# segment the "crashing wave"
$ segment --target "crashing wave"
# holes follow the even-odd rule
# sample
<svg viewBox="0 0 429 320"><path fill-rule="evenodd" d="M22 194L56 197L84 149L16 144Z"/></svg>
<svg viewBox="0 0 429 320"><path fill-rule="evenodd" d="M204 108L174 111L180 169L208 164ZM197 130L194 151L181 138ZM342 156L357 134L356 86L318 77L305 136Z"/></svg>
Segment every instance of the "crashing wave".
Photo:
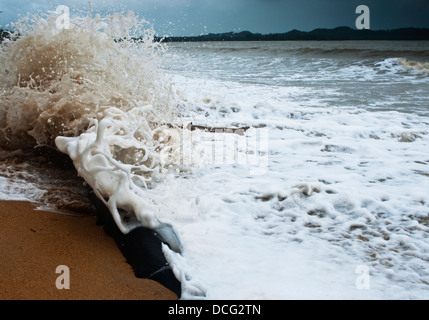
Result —
<svg viewBox="0 0 429 320"><path fill-rule="evenodd" d="M145 20L138 18L132 11L125 14L117 13L103 18L99 15L71 18L71 29L58 29L56 23L58 15L54 13L37 16L27 16L14 24L16 41L4 41L0 55L1 66L0 73L1 92L0 101L0 146L7 150L28 149L43 146L56 147L71 157L78 172L108 206L120 229L125 233L138 226L148 227L159 232L175 251L180 251L180 244L171 226L161 222L156 215L156 201L143 192L149 188L152 181L171 169L171 156L174 152L174 140L171 136L178 113L175 107L175 95L169 82L160 70L163 45L154 41L154 33Z"/></svg>

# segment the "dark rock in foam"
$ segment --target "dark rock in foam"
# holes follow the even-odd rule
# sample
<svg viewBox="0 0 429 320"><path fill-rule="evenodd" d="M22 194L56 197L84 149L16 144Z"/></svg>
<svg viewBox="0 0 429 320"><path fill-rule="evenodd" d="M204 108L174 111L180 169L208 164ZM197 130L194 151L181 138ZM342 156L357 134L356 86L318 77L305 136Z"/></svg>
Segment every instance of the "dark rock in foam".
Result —
<svg viewBox="0 0 429 320"><path fill-rule="evenodd" d="M122 233L116 224L110 212L101 200L97 198L92 191L90 197L96 208L97 216L97 225L103 225L105 232L113 238L127 261L132 267L137 278L144 278L156 281L172 291L180 298L181 296L181 283L177 280L162 251L162 247L163 241L159 234L152 230L144 227L139 227L126 234Z"/></svg>

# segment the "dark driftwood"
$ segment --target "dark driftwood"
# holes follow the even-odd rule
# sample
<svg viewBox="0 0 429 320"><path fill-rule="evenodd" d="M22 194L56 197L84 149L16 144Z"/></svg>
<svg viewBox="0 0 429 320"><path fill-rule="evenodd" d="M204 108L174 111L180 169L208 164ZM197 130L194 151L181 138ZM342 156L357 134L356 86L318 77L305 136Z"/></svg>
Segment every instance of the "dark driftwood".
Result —
<svg viewBox="0 0 429 320"><path fill-rule="evenodd" d="M243 135L250 127L247 126L243 127L236 128L218 127L204 126L191 124L188 124L187 129L193 131L198 129L203 131L215 133L230 133L234 134Z"/></svg>

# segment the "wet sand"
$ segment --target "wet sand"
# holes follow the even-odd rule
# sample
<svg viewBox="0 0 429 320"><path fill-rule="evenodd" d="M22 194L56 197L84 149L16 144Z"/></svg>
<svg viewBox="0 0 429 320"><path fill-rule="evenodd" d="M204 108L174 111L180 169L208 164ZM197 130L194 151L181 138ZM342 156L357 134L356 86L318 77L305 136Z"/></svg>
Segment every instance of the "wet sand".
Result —
<svg viewBox="0 0 429 320"><path fill-rule="evenodd" d="M131 268L112 239L104 232L103 227L96 225L96 217L89 215L66 215L53 212L47 212L36 210L33 204L25 202L18 202L0 201L0 300L153 300L165 300L178 299L175 294L156 282L151 280L136 278ZM63 273L56 273L56 268L62 264L69 268L70 289L57 289L56 283L58 277L64 277Z"/></svg>

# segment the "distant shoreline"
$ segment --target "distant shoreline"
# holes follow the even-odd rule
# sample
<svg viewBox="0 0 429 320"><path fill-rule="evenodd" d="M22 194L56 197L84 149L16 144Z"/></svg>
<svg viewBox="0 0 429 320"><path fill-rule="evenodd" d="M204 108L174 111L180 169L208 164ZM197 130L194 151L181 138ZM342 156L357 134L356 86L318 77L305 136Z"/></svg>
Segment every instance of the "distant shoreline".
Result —
<svg viewBox="0 0 429 320"><path fill-rule="evenodd" d="M161 38L157 36L156 40L166 42L195 42L218 41L334 41L357 40L429 40L429 28L405 28L390 30L358 30L347 27L338 27L333 29L316 29L312 31L306 32L294 30L284 33L261 34L244 31L237 33L234 32L211 34L196 36L174 36Z"/></svg>
<svg viewBox="0 0 429 320"><path fill-rule="evenodd" d="M273 33L267 34L253 33L249 31L218 33L213 33L196 36L167 36L163 37L155 36L155 41L170 42L199 42L222 41L339 41L362 40L379 40L402 41L425 41L429 40L429 28L404 28L388 30L359 30L348 27L338 27L331 29L318 28L308 32L296 30L296 29L283 33ZM10 38L10 33L8 30L0 29L0 44L6 38Z"/></svg>

